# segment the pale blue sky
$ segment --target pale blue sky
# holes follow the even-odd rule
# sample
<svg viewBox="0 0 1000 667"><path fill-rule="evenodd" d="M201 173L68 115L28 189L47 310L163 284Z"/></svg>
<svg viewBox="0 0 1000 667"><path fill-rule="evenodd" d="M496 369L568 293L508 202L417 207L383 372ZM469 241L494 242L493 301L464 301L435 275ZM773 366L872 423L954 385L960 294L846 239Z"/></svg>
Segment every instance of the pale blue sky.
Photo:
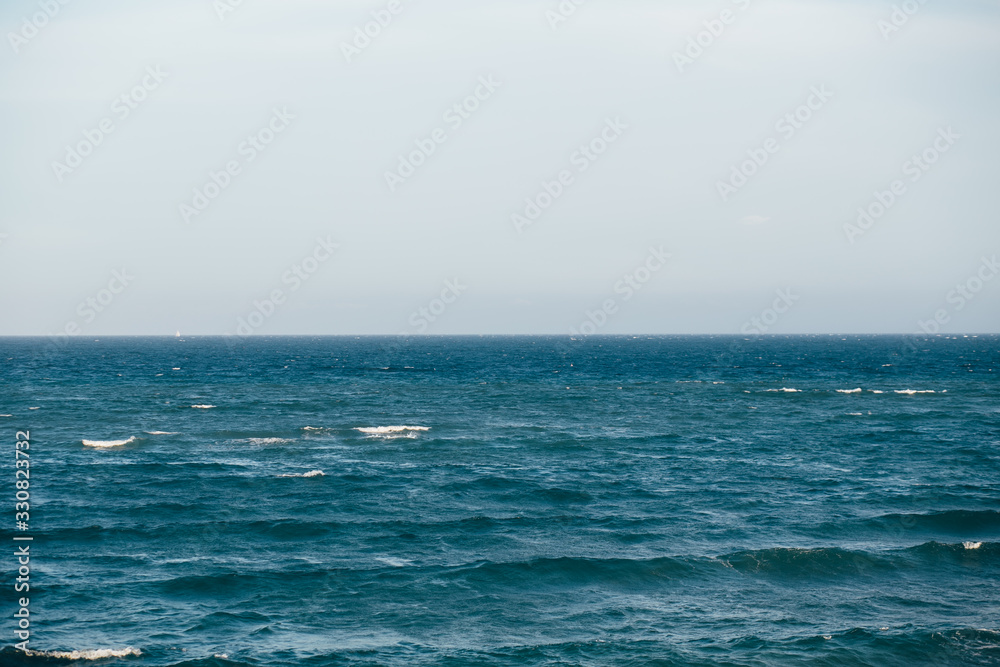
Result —
<svg viewBox="0 0 1000 667"><path fill-rule="evenodd" d="M234 333L242 320L258 334L483 333L569 333L589 320L600 333L738 333L756 318L771 332L912 332L938 315L944 332L1000 332L1000 280L987 261L1000 252L996 182L1000 171L1000 2L929 0L886 38L878 22L892 20L893 2L738 0L664 2L589 0L553 29L547 16L559 1L400 0L390 23L348 62L342 45L390 1L246 0L220 20L214 0L68 2L35 33L24 26L48 1L8 0L0 10L0 91L4 153L0 166L0 334L189 334ZM863 235L844 229L898 179L905 189ZM237 172L203 212L185 216L181 209L231 161ZM113 129L71 173L54 165L106 119ZM385 177L419 141L435 150L393 192ZM718 187L750 152L768 160L723 202ZM512 214L525 214L526 198L546 197L543 181L559 195L532 225L514 225ZM677 57L706 23L720 34L679 72ZM934 165L905 165L949 132ZM578 148L603 134L607 150L591 161ZM805 118L793 132L778 121L797 110ZM261 132L271 142L259 151L244 141ZM304 261L316 270L304 282L294 272ZM771 314L779 289L795 296ZM650 272L651 250L671 255ZM316 239L339 246L331 255Z"/></svg>

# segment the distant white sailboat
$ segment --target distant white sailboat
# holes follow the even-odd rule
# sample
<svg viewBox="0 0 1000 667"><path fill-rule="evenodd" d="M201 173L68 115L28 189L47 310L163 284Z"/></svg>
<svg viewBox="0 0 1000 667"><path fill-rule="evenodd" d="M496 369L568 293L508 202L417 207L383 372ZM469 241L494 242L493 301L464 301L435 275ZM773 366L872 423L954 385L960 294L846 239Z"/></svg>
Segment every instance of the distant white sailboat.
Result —
<svg viewBox="0 0 1000 667"><path fill-rule="evenodd" d="M177 333L176 334L175 337L180 338L181 336L181 334L179 330L175 332Z"/></svg>

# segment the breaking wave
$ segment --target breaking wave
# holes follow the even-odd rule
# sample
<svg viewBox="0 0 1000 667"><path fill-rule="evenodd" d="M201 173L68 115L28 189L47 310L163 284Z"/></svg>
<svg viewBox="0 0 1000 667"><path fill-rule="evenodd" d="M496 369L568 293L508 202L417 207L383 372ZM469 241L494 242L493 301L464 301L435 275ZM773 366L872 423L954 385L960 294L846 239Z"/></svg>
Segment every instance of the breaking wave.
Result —
<svg viewBox="0 0 1000 667"><path fill-rule="evenodd" d="M132 647L127 647L123 649L104 649L84 650L62 651L35 651L31 650L24 652L29 656L34 656L70 660L95 660L133 656L141 656L142 654L139 649Z"/></svg>
<svg viewBox="0 0 1000 667"><path fill-rule="evenodd" d="M124 440L117 440L103 441L82 439L82 444L86 446L97 448L110 448L122 446L130 444L136 441L135 435Z"/></svg>
<svg viewBox="0 0 1000 667"><path fill-rule="evenodd" d="M429 431L430 427L416 426L380 426L376 427L361 427L354 429L367 435L387 435L414 432L422 432Z"/></svg>

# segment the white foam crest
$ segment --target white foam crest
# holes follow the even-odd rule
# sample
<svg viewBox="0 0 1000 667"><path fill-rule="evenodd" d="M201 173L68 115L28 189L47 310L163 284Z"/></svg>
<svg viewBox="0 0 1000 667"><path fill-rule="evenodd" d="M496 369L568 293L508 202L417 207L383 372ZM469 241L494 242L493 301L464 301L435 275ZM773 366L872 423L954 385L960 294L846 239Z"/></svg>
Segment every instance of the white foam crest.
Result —
<svg viewBox="0 0 1000 667"><path fill-rule="evenodd" d="M276 437L262 437L260 438L249 438L244 441L252 445L262 445L285 444L290 443L292 440Z"/></svg>
<svg viewBox="0 0 1000 667"><path fill-rule="evenodd" d="M802 393L802 390L791 388L784 388L779 389L768 389L764 391L771 392L797 393Z"/></svg>
<svg viewBox="0 0 1000 667"><path fill-rule="evenodd" d="M146 431L144 432L150 435L175 435L179 434L177 432L155 431Z"/></svg>
<svg viewBox="0 0 1000 667"><path fill-rule="evenodd" d="M416 426L381 426L377 427L364 427L356 428L357 431L370 435L378 435L398 433L403 433L411 431L429 431L430 427Z"/></svg>
<svg viewBox="0 0 1000 667"><path fill-rule="evenodd" d="M122 446L130 444L136 440L135 435L124 440L99 441L83 439L82 444L86 446L98 448L109 448Z"/></svg>
<svg viewBox="0 0 1000 667"><path fill-rule="evenodd" d="M0 418L10 418L14 416L10 414L0 414Z"/></svg>
<svg viewBox="0 0 1000 667"><path fill-rule="evenodd" d="M978 549L982 546L982 542L977 542L965 541L963 543L963 547L968 550L973 550Z"/></svg>
<svg viewBox="0 0 1000 667"><path fill-rule="evenodd" d="M855 389L837 389L836 391L837 393L850 394L860 393L863 391L860 387Z"/></svg>
<svg viewBox="0 0 1000 667"><path fill-rule="evenodd" d="M308 472L299 474L283 474L279 477L288 478L309 478L325 476L325 473L321 470L313 470Z"/></svg>
<svg viewBox="0 0 1000 667"><path fill-rule="evenodd" d="M885 392L881 390L872 390L872 393L877 394L884 394Z"/></svg>
<svg viewBox="0 0 1000 667"><path fill-rule="evenodd" d="M305 431L316 432L327 430L325 427L318 427L306 426L301 428L301 430Z"/></svg>
<svg viewBox="0 0 1000 667"><path fill-rule="evenodd" d="M413 561L410 560L392 557L376 557L375 561L376 560L390 566L395 567L404 567L409 565L413 565Z"/></svg>
<svg viewBox="0 0 1000 667"><path fill-rule="evenodd" d="M62 651L25 651L26 655L71 660L96 660L109 658L135 656L141 656L142 654L140 650L133 647L127 647L123 649L106 649L84 650Z"/></svg>
<svg viewBox="0 0 1000 667"><path fill-rule="evenodd" d="M908 389L904 390L895 390L894 393L899 394L911 395L920 394L933 394L937 392L934 390L917 390Z"/></svg>
<svg viewBox="0 0 1000 667"><path fill-rule="evenodd" d="M199 405L194 405L190 406L191 408L198 409L212 409L217 407L217 406L206 404L197 404Z"/></svg>

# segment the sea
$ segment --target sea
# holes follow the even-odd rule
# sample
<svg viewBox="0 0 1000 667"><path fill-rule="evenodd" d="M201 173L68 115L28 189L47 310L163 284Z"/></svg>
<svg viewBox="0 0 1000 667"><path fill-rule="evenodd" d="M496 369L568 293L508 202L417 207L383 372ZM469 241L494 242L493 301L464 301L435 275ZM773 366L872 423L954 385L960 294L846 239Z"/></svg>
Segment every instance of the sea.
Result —
<svg viewBox="0 0 1000 667"><path fill-rule="evenodd" d="M541 666L1000 665L1000 336L818 336L350 337L0 338L0 419L5 503L0 665L300 666ZM15 524L16 432L28 433L30 518ZM19 547L30 544L29 592L15 592ZM22 607L30 611L27 645L17 635Z"/></svg>

